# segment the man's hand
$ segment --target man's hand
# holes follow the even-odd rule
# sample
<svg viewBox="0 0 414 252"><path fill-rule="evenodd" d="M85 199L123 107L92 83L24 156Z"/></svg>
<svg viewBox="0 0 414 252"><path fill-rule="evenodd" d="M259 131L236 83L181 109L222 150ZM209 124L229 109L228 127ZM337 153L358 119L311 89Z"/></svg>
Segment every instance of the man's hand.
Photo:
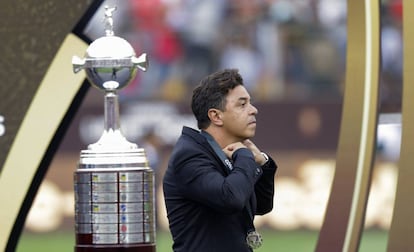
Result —
<svg viewBox="0 0 414 252"><path fill-rule="evenodd" d="M253 153L255 160L260 166L264 165L267 161L267 160L260 150L257 147L251 140L246 140L242 142L238 142L230 144L223 149L227 157L231 158L233 153L240 148L248 148Z"/></svg>
<svg viewBox="0 0 414 252"><path fill-rule="evenodd" d="M265 164L267 161L267 160L260 150L257 147L251 140L247 139L248 140L243 141L243 143L247 148L251 150L254 156L256 163L257 163L261 166Z"/></svg>
<svg viewBox="0 0 414 252"><path fill-rule="evenodd" d="M237 142L230 144L226 146L223 150L227 157L231 158L234 152L237 150L241 148L247 148L247 146L240 142Z"/></svg>

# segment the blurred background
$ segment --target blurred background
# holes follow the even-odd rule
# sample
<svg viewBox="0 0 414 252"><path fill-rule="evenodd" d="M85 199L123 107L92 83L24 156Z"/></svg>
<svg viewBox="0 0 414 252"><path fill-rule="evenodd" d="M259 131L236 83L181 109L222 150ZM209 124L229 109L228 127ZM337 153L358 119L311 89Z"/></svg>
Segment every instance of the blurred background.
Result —
<svg viewBox="0 0 414 252"><path fill-rule="evenodd" d="M335 168L336 149L339 135L345 74L347 26L347 0L107 0L97 12L85 32L92 40L104 36L103 5L116 5L117 9L113 14L115 35L125 38L134 48L137 54L147 53L151 64L147 72L140 72L130 85L120 92L121 129L126 138L144 148L156 175L157 227L157 251L171 251L171 243L162 195L161 180L167 164L170 152L184 125L197 128L189 106L192 90L205 75L223 68L238 68L259 112L257 133L254 142L277 161L279 168L276 180L275 207L271 213L256 219L256 226L264 232L265 244L259 251L313 251L323 219ZM29 213L17 251L36 251L34 245L40 243L43 251L74 251L74 212L73 173L76 169L80 151L98 140L103 131L103 93L91 87L56 154ZM368 204L364 234L360 251L385 251L387 234L391 219L395 192L400 141L400 127L398 120L393 123L379 124L374 172ZM384 113L400 113L402 78L402 31L401 27L402 5L401 0L381 0L381 17L382 27L381 40L382 60L380 112Z"/></svg>

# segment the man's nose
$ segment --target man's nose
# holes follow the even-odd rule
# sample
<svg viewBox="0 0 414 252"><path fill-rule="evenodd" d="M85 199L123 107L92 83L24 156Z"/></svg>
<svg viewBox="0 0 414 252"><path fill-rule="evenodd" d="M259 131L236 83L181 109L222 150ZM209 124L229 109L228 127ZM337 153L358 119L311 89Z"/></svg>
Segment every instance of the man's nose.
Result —
<svg viewBox="0 0 414 252"><path fill-rule="evenodd" d="M254 115L258 114L258 110L255 106L251 104L251 114L256 114Z"/></svg>

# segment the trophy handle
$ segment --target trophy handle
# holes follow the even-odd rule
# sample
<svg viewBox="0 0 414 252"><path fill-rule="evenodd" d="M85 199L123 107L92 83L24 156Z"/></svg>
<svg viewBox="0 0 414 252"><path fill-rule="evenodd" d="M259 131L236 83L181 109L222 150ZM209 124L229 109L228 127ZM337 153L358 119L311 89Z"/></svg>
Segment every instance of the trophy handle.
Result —
<svg viewBox="0 0 414 252"><path fill-rule="evenodd" d="M145 72L146 71L147 71L149 63L148 62L147 54L146 53L142 53L138 58L134 57L131 58L131 61L134 66Z"/></svg>
<svg viewBox="0 0 414 252"><path fill-rule="evenodd" d="M83 69L85 65L85 59L82 59L77 56L73 56L72 58L73 72L76 73L77 73Z"/></svg>

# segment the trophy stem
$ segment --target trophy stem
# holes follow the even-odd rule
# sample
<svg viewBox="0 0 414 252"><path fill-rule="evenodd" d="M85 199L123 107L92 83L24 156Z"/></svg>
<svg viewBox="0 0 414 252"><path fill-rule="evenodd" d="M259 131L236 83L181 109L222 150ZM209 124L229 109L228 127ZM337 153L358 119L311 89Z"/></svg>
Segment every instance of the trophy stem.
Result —
<svg viewBox="0 0 414 252"><path fill-rule="evenodd" d="M122 134L120 129L119 108L118 95L116 89L108 89L105 91L104 104L104 131L98 142L89 145L88 148L89 150L112 151L116 150L121 151L136 149L138 146L134 143L128 142ZM114 84L114 82L110 80L110 84Z"/></svg>
<svg viewBox="0 0 414 252"><path fill-rule="evenodd" d="M105 116L104 121L104 127L105 131L109 131L111 130L115 131L120 129L119 116L119 109L118 94L114 91L108 91L105 93L104 116Z"/></svg>

